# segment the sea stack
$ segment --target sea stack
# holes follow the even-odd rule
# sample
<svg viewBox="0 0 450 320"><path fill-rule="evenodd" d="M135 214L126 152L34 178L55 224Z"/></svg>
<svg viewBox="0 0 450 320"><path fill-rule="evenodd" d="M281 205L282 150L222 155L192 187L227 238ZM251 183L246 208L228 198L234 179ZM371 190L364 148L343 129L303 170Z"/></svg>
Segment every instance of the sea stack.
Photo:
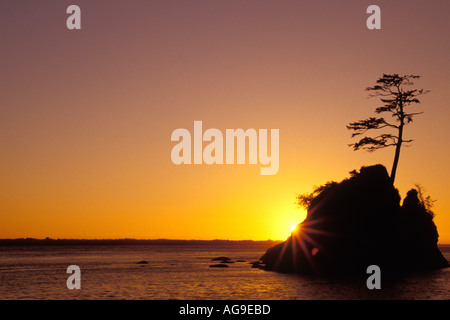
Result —
<svg viewBox="0 0 450 320"><path fill-rule="evenodd" d="M307 216L284 242L268 249L260 259L264 269L288 273L319 274L344 274L365 275L368 265L379 265L382 273L394 275L403 274L413 271L448 267L449 263L442 255L437 245L438 239L438 232L433 220L433 213L428 210L419 199L417 190L413 189L409 191L402 205L398 190L394 187L384 166L377 165L361 168L359 172L352 170L351 177L340 182L328 183L324 189L312 199L309 206Z"/></svg>

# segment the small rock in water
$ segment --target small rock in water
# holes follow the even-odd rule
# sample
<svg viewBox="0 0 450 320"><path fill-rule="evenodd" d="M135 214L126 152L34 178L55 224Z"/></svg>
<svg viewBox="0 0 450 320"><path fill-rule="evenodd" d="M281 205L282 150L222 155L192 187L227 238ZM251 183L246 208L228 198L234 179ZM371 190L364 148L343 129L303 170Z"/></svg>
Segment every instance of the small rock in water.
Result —
<svg viewBox="0 0 450 320"><path fill-rule="evenodd" d="M252 268L258 268L262 266L261 262L257 261L254 262L252 262L248 264L252 264Z"/></svg>
<svg viewBox="0 0 450 320"><path fill-rule="evenodd" d="M146 261L141 261L137 262L137 264L148 264L148 262Z"/></svg>
<svg viewBox="0 0 450 320"><path fill-rule="evenodd" d="M232 260L228 257L222 256L214 258L210 261L223 260L221 261L228 260Z"/></svg>
<svg viewBox="0 0 450 320"><path fill-rule="evenodd" d="M234 261L228 260L223 260L220 262L224 264L229 263L234 263Z"/></svg>
<svg viewBox="0 0 450 320"><path fill-rule="evenodd" d="M229 267L228 265L224 264L215 264L213 265L208 266L211 268L225 268Z"/></svg>

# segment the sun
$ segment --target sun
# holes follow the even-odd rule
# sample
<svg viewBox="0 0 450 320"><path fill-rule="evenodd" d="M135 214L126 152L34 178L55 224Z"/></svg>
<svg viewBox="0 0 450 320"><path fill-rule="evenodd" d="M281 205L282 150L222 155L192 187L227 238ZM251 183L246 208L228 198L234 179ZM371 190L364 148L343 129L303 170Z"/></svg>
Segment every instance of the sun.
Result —
<svg viewBox="0 0 450 320"><path fill-rule="evenodd" d="M295 224L291 226L290 230L291 232L294 231L297 227L297 225Z"/></svg>

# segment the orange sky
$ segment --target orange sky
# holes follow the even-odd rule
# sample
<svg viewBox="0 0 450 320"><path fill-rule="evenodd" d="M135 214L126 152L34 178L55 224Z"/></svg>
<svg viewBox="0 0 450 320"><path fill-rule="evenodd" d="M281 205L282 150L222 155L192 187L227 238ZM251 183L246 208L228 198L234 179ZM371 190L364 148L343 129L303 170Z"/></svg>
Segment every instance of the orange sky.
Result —
<svg viewBox="0 0 450 320"><path fill-rule="evenodd" d="M368 98L364 89L384 73L417 74L422 76L416 86L432 90L414 110L426 112L406 128L405 136L415 140L411 147L402 149L396 181L401 197L418 182L435 200L436 222L442 243L450 243L449 152L450 83L448 1L375 1L382 9L382 29L370 31L366 27L368 1L221 1L192 0L184 1L17 1L0 2L0 86L2 90L0 97L0 238L32 237L73 238L163 238L186 239L286 239L292 225L302 221L306 214L294 205L296 194L312 191L313 186L348 177L348 172L363 165L382 163L390 170L394 149L387 149L373 153L355 152L346 145L353 142L345 124L372 116L378 100ZM278 175L260 176L260 165L174 165L171 161L171 132L179 127L193 130L193 120L202 120L204 128L233 129L280 129L280 165ZM66 8L75 2L82 10L82 29L69 31L66 27Z"/></svg>

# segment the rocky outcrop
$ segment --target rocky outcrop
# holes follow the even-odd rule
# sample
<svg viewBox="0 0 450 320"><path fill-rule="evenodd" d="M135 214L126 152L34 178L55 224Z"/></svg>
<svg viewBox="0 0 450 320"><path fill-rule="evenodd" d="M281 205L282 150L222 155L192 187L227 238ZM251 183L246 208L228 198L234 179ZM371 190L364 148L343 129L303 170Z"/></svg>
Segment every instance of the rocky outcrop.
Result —
<svg viewBox="0 0 450 320"><path fill-rule="evenodd" d="M336 274L366 274L368 265L378 265L385 274L401 274L415 270L448 267L449 263L442 255L437 246L438 234L432 215L419 200L416 189L411 190L401 206L399 193L394 187L384 166L376 165L361 168L360 172L352 171L352 177L337 183L329 183L320 189L320 193L314 196L309 205L307 216L286 241L268 249L261 259L261 265L265 270L293 273Z"/></svg>

